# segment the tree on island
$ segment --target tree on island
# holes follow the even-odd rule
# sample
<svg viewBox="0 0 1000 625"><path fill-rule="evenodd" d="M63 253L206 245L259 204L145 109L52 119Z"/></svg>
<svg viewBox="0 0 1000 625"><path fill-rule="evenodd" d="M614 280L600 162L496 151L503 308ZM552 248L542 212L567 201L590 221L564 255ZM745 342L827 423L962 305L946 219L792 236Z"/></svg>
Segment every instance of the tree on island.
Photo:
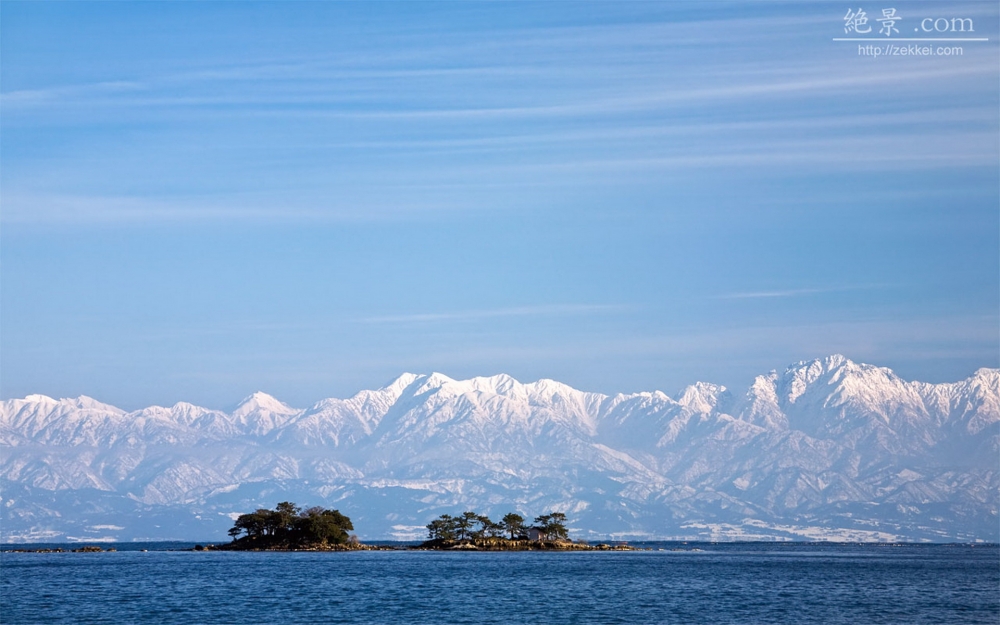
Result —
<svg viewBox="0 0 1000 625"><path fill-rule="evenodd" d="M536 527L546 539L551 540L568 539L568 531L565 525L567 518L564 513L554 512L547 515L543 515L535 518Z"/></svg>
<svg viewBox="0 0 1000 625"><path fill-rule="evenodd" d="M508 533L511 540L514 540L516 536L521 535L525 530L523 517L515 513L508 513L502 518L501 523L504 532Z"/></svg>
<svg viewBox="0 0 1000 625"><path fill-rule="evenodd" d="M351 520L337 510L329 510L318 506L309 508L303 511L300 507L290 502L280 502L274 510L259 509L252 513L239 515L228 533L236 543L247 548L294 548L308 546L339 545L347 544L350 537L348 532L354 529Z"/></svg>
<svg viewBox="0 0 1000 625"><path fill-rule="evenodd" d="M456 540L456 524L454 518L447 514L444 514L426 526L431 540Z"/></svg>
<svg viewBox="0 0 1000 625"><path fill-rule="evenodd" d="M535 525L530 528L526 527L524 518L520 515L512 512L505 515L499 523L494 522L486 516L471 511L467 511L462 514L454 517L445 513L427 525L429 539L433 541L479 541L491 539L511 540L527 539L527 529L537 529L543 540L554 541L569 539L566 524L567 518L564 513L555 512L535 518ZM510 537L505 538L504 534Z"/></svg>
<svg viewBox="0 0 1000 625"><path fill-rule="evenodd" d="M466 511L460 516L456 518L456 531L459 539L470 539L472 532L472 528L479 520L479 515L471 511Z"/></svg>
<svg viewBox="0 0 1000 625"><path fill-rule="evenodd" d="M475 540L490 538L497 538L502 536L503 530L501 525L492 521L488 516L482 515L476 515L476 521L479 525L478 529L472 532L471 537Z"/></svg>
<svg viewBox="0 0 1000 625"><path fill-rule="evenodd" d="M329 510L318 506L311 508L300 514L294 523L303 540L331 544L344 544L349 542L351 536L347 533L355 528L349 518L342 514L337 510Z"/></svg>

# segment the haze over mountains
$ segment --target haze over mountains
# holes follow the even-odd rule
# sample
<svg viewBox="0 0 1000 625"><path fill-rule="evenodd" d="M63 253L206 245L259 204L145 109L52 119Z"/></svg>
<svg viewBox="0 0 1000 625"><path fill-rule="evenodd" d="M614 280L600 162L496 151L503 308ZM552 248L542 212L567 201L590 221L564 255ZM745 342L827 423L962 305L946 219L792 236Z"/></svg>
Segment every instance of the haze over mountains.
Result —
<svg viewBox="0 0 1000 625"><path fill-rule="evenodd" d="M362 538L421 538L430 518L469 509L497 516L512 509L532 516L559 509L569 514L574 537L686 538L703 539L751 538L859 540L1000 540L1000 369L981 369L968 379L946 385L904 381L888 369L853 362L837 354L759 376L747 391L734 394L719 385L698 382L672 397L660 392L609 396L581 391L548 379L525 385L506 375L457 381L440 374L404 374L384 387L343 399L325 399L303 411L256 392L229 414L184 403L127 412L87 397L57 400L38 395L4 401L0 413L1 541L129 540L150 539L224 540L232 515L286 500L337 508L352 518Z"/></svg>

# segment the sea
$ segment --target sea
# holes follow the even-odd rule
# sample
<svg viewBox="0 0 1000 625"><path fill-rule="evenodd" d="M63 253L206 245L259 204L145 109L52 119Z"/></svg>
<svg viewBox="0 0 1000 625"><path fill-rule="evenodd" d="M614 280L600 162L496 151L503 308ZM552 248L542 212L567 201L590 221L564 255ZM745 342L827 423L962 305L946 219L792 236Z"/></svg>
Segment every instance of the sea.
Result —
<svg viewBox="0 0 1000 625"><path fill-rule="evenodd" d="M994 545L739 543L639 543L648 550L604 552L437 552L405 550L346 552L229 552L189 550L194 544L125 544L113 545L118 551L98 553L15 553L12 548L37 548L41 545L4 546L0 556L0 622L4 624L207 624L211 623L458 624L843 624L997 624L1000 620L1000 547Z"/></svg>

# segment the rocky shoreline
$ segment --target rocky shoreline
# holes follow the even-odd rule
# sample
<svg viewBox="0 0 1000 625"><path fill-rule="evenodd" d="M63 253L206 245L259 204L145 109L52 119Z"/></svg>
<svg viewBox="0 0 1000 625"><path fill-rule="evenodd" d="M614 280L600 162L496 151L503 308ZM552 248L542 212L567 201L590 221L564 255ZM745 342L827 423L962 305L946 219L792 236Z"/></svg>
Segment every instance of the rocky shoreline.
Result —
<svg viewBox="0 0 1000 625"><path fill-rule="evenodd" d="M629 551L650 550L642 548L632 547L624 543L611 544L607 543L601 543L594 545L584 542L575 542L568 540L542 540L491 538L478 539L456 540L437 539L428 541L418 546L409 548L412 550L455 551Z"/></svg>
<svg viewBox="0 0 1000 625"><path fill-rule="evenodd" d="M293 547L279 545L271 546L248 546L230 543L218 545L208 545L202 548L207 551L242 551L265 552L337 552L360 551L392 551L400 549L392 546L382 545L368 545L359 543L337 544L316 544Z"/></svg>
<svg viewBox="0 0 1000 625"><path fill-rule="evenodd" d="M286 545L254 545L232 543L197 545L193 547L175 551L241 551L264 552L339 552L362 551L472 551L487 552L520 551L650 551L650 548L632 547L625 543L600 543L592 545L585 542L575 542L568 540L537 540L521 539L486 538L482 539L447 540L441 539L427 541L419 545L404 546L400 545L370 545L359 543L337 544L316 544L294 547ZM105 553L118 551L115 547L104 548L97 546L83 546L75 549L53 548L29 549L9 549L4 551L11 553Z"/></svg>
<svg viewBox="0 0 1000 625"><path fill-rule="evenodd" d="M97 546L84 546L82 547L73 549L55 548L27 549L5 549L4 552L11 553L90 553L115 552L118 550L113 547L107 549Z"/></svg>

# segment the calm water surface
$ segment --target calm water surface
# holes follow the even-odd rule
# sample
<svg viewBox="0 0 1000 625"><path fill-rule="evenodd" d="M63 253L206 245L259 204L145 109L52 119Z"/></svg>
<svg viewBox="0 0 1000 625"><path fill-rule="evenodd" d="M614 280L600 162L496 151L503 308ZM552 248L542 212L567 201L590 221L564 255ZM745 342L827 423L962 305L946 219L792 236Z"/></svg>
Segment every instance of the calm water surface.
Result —
<svg viewBox="0 0 1000 625"><path fill-rule="evenodd" d="M0 554L0 621L5 625L25 623L407 623L656 624L719 623L1000 623L1000 547L757 545L698 545L702 551L555 553L450 553L428 552L264 553L121 551L116 553Z"/></svg>

